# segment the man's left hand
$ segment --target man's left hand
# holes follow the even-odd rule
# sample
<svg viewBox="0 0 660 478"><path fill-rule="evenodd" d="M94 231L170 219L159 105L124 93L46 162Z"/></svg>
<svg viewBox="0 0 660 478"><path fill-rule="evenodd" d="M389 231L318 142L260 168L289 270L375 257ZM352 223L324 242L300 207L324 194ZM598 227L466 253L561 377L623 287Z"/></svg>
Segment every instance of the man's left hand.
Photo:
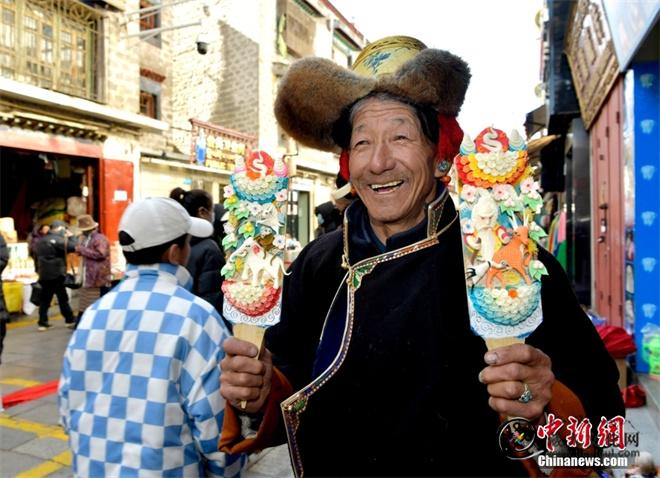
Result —
<svg viewBox="0 0 660 478"><path fill-rule="evenodd" d="M510 417L521 417L534 420L540 417L552 396L551 389L555 379L554 375L551 369L551 360L544 352L527 344L517 344L490 350L484 358L488 366L479 373L479 380L486 385L490 395L489 405L493 410ZM528 388L532 399L525 403L519 399Z"/></svg>

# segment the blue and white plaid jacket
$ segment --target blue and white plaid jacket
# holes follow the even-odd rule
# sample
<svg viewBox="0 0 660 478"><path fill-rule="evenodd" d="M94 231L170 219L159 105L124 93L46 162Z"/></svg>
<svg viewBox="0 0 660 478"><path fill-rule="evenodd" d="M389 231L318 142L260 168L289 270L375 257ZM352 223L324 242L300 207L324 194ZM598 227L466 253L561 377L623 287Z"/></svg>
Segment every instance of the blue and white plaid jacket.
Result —
<svg viewBox="0 0 660 478"><path fill-rule="evenodd" d="M184 267L164 263L148 266L128 266L125 280L91 306L84 315L66 350L59 386L59 401L61 421L68 434L73 456L73 469L77 476L149 477L154 476L182 477L211 475L232 477L239 474L247 457L226 455L217 450L225 402L219 392L220 362L224 355L221 344L229 334L221 318L210 304L190 293L191 278Z"/></svg>

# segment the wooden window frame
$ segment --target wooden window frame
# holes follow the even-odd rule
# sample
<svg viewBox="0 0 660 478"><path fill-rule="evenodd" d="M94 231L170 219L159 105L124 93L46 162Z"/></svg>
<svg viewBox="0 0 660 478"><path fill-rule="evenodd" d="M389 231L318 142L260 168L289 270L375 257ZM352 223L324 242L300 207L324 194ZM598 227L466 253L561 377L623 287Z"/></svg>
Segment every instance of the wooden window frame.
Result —
<svg viewBox="0 0 660 478"><path fill-rule="evenodd" d="M101 18L100 13L76 0L0 0L0 21L2 25L2 35L0 35L0 76L71 95L101 102L97 71L98 26Z"/></svg>

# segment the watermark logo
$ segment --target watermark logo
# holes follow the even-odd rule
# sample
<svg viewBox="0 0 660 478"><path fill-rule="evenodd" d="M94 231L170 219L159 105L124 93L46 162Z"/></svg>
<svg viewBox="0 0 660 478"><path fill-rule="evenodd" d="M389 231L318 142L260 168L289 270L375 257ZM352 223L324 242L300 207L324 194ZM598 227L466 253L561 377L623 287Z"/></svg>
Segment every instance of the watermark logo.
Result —
<svg viewBox="0 0 660 478"><path fill-rule="evenodd" d="M639 453L637 449L630 450L625 448L631 445L635 448L639 447L639 431L625 432L625 417L619 416L609 419L603 417L595 427L588 418L579 419L573 416L563 419L551 413L546 416L545 424L536 427L526 419L519 417L509 419L502 423L498 430L498 443L501 451L509 458L515 460L528 460L534 458L542 467L596 467L605 466L623 468L627 466L629 458Z"/></svg>
<svg viewBox="0 0 660 478"><path fill-rule="evenodd" d="M500 450L510 457L518 457L521 453L525 458L529 458L530 454L526 454L535 443L536 431L534 426L527 420L523 418L513 418L504 422L500 427L498 431L498 437Z"/></svg>

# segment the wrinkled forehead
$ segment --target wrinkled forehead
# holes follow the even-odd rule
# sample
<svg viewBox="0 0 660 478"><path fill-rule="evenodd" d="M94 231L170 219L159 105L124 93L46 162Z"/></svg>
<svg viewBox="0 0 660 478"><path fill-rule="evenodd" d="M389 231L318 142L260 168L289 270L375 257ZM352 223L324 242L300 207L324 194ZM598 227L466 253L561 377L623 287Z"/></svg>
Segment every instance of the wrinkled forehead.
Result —
<svg viewBox="0 0 660 478"><path fill-rule="evenodd" d="M380 120L380 124L386 125L397 124L411 124L421 131L421 126L414 107L406 103L390 98L368 97L355 103L351 109L349 119L353 134L365 127L365 124L368 119L376 119Z"/></svg>

